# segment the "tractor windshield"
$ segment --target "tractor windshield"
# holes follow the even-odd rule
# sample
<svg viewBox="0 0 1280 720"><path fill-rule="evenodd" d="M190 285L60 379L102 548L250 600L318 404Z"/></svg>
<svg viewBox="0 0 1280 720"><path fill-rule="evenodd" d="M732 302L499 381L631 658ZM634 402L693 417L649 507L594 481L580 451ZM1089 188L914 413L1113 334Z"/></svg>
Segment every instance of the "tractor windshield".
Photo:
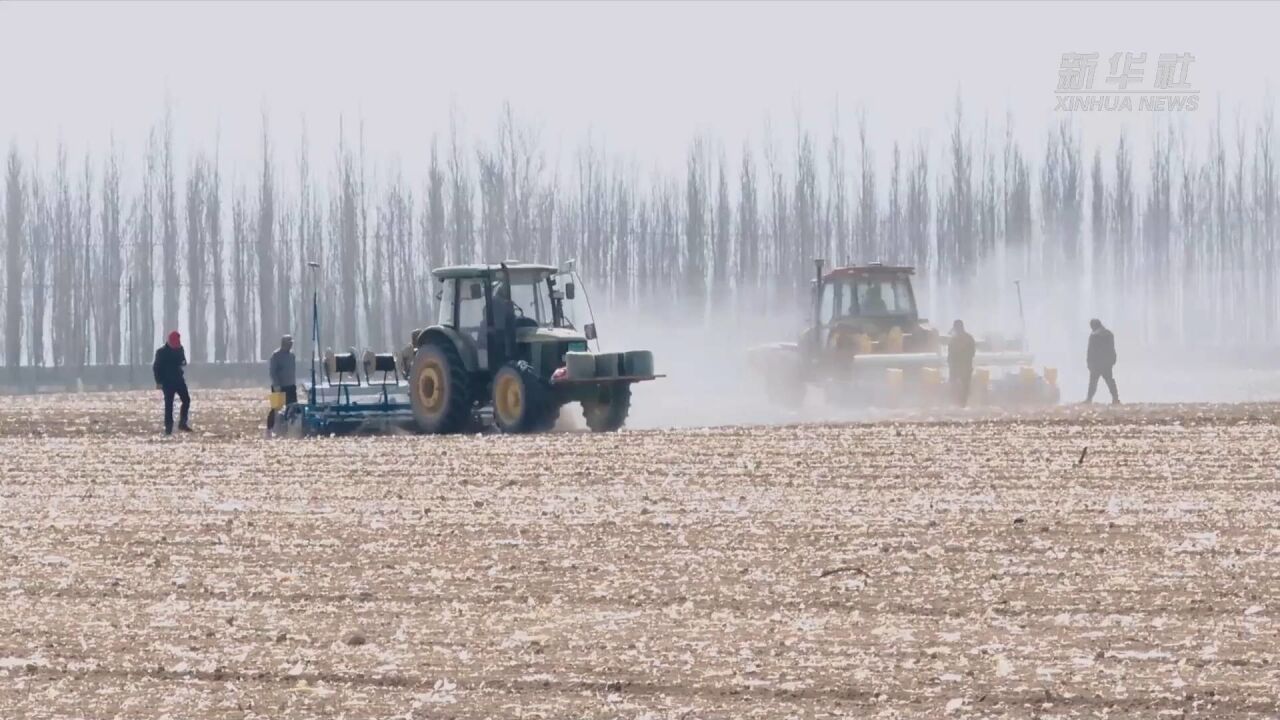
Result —
<svg viewBox="0 0 1280 720"><path fill-rule="evenodd" d="M833 319L857 317L896 316L913 314L916 310L908 278L886 278L857 278L828 284L822 299L822 316Z"/></svg>
<svg viewBox="0 0 1280 720"><path fill-rule="evenodd" d="M909 283L905 278L854 279L850 284L852 291L850 300L856 299L856 305L852 313L866 316L889 315L902 315L914 312L914 304Z"/></svg>
<svg viewBox="0 0 1280 720"><path fill-rule="evenodd" d="M901 315L913 313L915 309L909 282L904 278L856 279L849 284L852 290L849 300L856 302L850 313L866 316L891 315Z"/></svg>
<svg viewBox="0 0 1280 720"><path fill-rule="evenodd" d="M513 278L510 298L515 307L516 317L522 317L535 322L541 327L550 327L553 321L550 292L545 279L533 279ZM498 293L498 287L495 283L494 293Z"/></svg>

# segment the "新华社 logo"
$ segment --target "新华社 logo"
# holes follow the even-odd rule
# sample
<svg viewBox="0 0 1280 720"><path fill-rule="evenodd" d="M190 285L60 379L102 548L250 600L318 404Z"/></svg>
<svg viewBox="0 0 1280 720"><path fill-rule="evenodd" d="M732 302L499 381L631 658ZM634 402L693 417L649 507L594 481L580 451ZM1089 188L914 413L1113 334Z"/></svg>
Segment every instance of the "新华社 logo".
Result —
<svg viewBox="0 0 1280 720"><path fill-rule="evenodd" d="M1193 111L1198 109L1199 93L1188 80L1190 68L1195 58L1191 53L1160 53L1153 68L1148 65L1148 53L1116 52L1109 56L1100 82L1098 70L1101 54L1097 52L1068 52L1061 55L1056 93L1057 111Z"/></svg>

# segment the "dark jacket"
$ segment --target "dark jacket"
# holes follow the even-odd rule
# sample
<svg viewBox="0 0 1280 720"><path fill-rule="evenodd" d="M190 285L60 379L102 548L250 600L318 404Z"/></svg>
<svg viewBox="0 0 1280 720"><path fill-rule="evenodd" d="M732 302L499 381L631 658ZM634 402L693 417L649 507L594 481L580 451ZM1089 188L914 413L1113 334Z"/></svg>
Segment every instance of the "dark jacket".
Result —
<svg viewBox="0 0 1280 720"><path fill-rule="evenodd" d="M271 385L275 388L283 388L296 385L296 358L290 350L279 349L269 359L269 373Z"/></svg>
<svg viewBox="0 0 1280 720"><path fill-rule="evenodd" d="M976 351L976 342L971 334L961 331L952 336L948 343L947 361L950 368L972 368Z"/></svg>
<svg viewBox="0 0 1280 720"><path fill-rule="evenodd" d="M1107 370L1114 366L1117 360L1114 338L1112 332L1104 327L1091 332L1089 339L1087 353L1087 365L1090 370Z"/></svg>
<svg viewBox="0 0 1280 720"><path fill-rule="evenodd" d="M166 387L177 387L185 385L183 366L187 364L185 356L185 351L181 346L175 349L165 344L156 351L153 367L153 372L156 384Z"/></svg>

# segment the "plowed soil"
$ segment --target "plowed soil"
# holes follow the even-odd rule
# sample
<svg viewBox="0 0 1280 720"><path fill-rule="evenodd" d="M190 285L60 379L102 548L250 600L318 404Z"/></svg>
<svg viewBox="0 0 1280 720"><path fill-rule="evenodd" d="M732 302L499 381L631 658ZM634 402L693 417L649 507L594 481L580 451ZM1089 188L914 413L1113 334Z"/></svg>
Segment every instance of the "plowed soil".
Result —
<svg viewBox="0 0 1280 720"><path fill-rule="evenodd" d="M168 439L157 436L158 393L9 398L0 415L0 718L31 718L939 717L944 716L1267 717L1280 713L1280 474L1277 470L1280 407L1267 405L1065 408L1029 415L967 413L850 424L449 437L365 437L270 441L260 437L261 393L197 392L194 435Z"/></svg>

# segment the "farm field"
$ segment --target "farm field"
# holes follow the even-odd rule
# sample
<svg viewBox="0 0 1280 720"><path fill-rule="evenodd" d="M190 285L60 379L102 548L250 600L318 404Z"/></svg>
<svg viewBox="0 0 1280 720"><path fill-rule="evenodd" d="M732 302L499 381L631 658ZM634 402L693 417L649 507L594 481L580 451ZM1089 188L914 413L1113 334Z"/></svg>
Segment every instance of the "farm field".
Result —
<svg viewBox="0 0 1280 720"><path fill-rule="evenodd" d="M878 422L507 436L333 438L274 442L261 438L262 392L210 391L196 394L194 437L159 438L156 392L11 398L0 411L0 715L4 718L958 717L1271 717L1280 711L1280 494L1280 404L1062 407L1029 415L902 416Z"/></svg>

